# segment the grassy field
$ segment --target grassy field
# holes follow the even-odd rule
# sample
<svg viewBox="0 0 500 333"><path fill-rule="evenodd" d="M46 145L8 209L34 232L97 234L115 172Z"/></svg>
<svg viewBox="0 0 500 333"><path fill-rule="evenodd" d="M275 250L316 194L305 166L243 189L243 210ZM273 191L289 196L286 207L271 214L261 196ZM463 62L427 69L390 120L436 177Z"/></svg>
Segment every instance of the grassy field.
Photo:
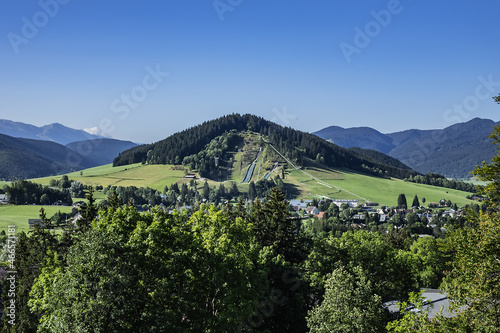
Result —
<svg viewBox="0 0 500 333"><path fill-rule="evenodd" d="M67 174L70 179L79 181L87 185L98 185L109 186L107 185L124 186L149 187L163 192L165 185L169 185L180 180L186 173L182 170L174 170L172 165L143 165L139 163L126 166L114 167L110 164ZM32 181L45 185L49 184L50 179L60 179L61 175L54 177L48 177L33 179Z"/></svg>
<svg viewBox="0 0 500 333"><path fill-rule="evenodd" d="M306 172L319 179L332 187L326 186L314 179L298 170L294 170L289 173L285 181L295 185L300 192L300 196L306 198L319 197L326 197L340 199L359 199L360 203L365 201L378 202L382 205L392 206L397 204L397 198L400 193L404 193L410 206L415 195L418 195L421 204L424 197L426 200L426 205L431 202L437 202L443 198L451 201L459 206L463 206L471 201L465 198L468 193L461 191L420 184L411 183L396 179L387 179L372 177L346 170L321 169L315 168L306 168Z"/></svg>
<svg viewBox="0 0 500 333"><path fill-rule="evenodd" d="M60 211L63 213L70 213L72 208L67 206L51 206L29 205L21 205L17 206L13 205L0 205L0 231L4 229L7 233L7 225L16 225L16 233L23 231L25 232L29 231L28 223L28 219L35 219L39 218L39 211L42 206L45 210L46 214L49 218L57 212Z"/></svg>

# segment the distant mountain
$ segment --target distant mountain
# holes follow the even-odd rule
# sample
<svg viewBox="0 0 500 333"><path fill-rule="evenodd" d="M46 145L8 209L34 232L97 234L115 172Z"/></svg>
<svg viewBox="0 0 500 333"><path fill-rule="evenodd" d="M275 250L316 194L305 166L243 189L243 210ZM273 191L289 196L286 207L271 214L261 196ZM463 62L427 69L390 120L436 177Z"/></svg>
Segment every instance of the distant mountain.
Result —
<svg viewBox="0 0 500 333"><path fill-rule="evenodd" d="M63 173L111 163L116 155L123 151L138 145L132 142L105 138L88 133L83 130L73 129L57 123L38 127L33 125L2 119L0 123L0 178L8 179L17 178L30 178Z"/></svg>
<svg viewBox="0 0 500 333"><path fill-rule="evenodd" d="M120 153L133 147L137 146L137 144L130 141L125 141L113 139L98 139L94 140L89 140L73 142L66 145L66 146L79 154L95 166L112 163L114 158Z"/></svg>
<svg viewBox="0 0 500 333"><path fill-rule="evenodd" d="M222 172L221 168L229 162L221 160L225 150L232 146L222 135L228 132L238 133L244 131L251 131L259 134L262 138L262 146L269 142L284 155L298 165L303 165L306 160L313 160L328 167L345 168L371 175L391 176L399 178L404 178L416 173L408 167L398 167L393 164L393 159L382 154L370 154L366 152L355 152L325 141L314 135L278 125L263 118L248 114L243 115L233 114L209 121L175 134L153 144L138 146L123 152L116 157L113 162L115 166L147 161L150 164L176 164L187 163L204 177L217 176ZM218 137L219 144L211 141ZM218 166L214 162L214 158L218 158Z"/></svg>
<svg viewBox="0 0 500 333"><path fill-rule="evenodd" d="M313 134L340 146L346 148L358 147L366 149L375 150L387 154L395 147L392 142L393 140L386 135L381 133L374 129L367 127L356 127L347 129L337 126L331 126L314 133Z"/></svg>
<svg viewBox="0 0 500 333"><path fill-rule="evenodd" d="M4 134L12 137L39 140L52 141L64 145L72 142L98 139L102 138L101 136L93 135L83 130L73 129L57 123L52 124L39 127L33 125L2 119L0 119L0 134Z"/></svg>
<svg viewBox="0 0 500 333"><path fill-rule="evenodd" d="M25 178L31 178L59 174L86 168L94 166L74 151L55 142L29 139L11 137L6 135L0 134L0 179Z"/></svg>
<svg viewBox="0 0 500 333"><path fill-rule="evenodd" d="M52 141L37 140L21 138L16 138L2 134L0 134L0 179L31 178L60 174L85 169L91 167L112 163L114 157L122 151L137 145L133 142L110 139L101 139L75 142L64 146Z"/></svg>
<svg viewBox="0 0 500 333"><path fill-rule="evenodd" d="M417 171L423 173L432 172L455 178L468 178L474 167L484 161L489 161L495 154L495 148L488 136L493 130L496 123L487 119L475 118L467 122L456 124L443 129L433 130L423 130L413 129L395 133L383 134L371 128L365 127L345 129L337 126L328 127L313 133L322 138L347 148L358 147L366 149L373 149L395 158Z"/></svg>

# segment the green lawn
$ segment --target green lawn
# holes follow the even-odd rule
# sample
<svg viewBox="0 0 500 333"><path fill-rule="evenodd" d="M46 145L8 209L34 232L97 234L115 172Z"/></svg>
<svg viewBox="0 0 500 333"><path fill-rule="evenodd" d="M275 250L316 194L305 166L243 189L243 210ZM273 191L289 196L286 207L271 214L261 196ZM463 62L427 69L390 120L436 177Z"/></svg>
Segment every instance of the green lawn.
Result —
<svg viewBox="0 0 500 333"><path fill-rule="evenodd" d="M16 233L23 231L26 232L30 230L28 226L28 219L35 219L39 218L39 212L41 207L45 208L46 216L49 218L57 212L59 211L67 213L71 213L72 207L66 206L51 206L29 205L21 205L17 206L8 204L10 205L0 205L0 231L3 230L7 231L8 225L16 225Z"/></svg>

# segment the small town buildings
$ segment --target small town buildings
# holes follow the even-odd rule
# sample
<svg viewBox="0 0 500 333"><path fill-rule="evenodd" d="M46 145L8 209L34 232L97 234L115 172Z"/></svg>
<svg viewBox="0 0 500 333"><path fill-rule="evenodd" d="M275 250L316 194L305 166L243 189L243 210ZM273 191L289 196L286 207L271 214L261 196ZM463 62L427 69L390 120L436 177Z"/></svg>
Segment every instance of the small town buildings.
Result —
<svg viewBox="0 0 500 333"><path fill-rule="evenodd" d="M340 208L342 204L348 204L350 208L354 208L358 206L359 204L359 200L345 199L333 199L332 202L338 206Z"/></svg>
<svg viewBox="0 0 500 333"><path fill-rule="evenodd" d="M305 201L297 200L291 200L290 203L294 211L298 212L299 211L302 209L306 209L308 204L313 201L311 200L303 200Z"/></svg>
<svg viewBox="0 0 500 333"><path fill-rule="evenodd" d="M43 224L43 220L41 219L28 219L29 229L33 229L37 226L42 226Z"/></svg>
<svg viewBox="0 0 500 333"><path fill-rule="evenodd" d="M320 213L317 207L313 206L308 206L306 209L307 214L318 215Z"/></svg>

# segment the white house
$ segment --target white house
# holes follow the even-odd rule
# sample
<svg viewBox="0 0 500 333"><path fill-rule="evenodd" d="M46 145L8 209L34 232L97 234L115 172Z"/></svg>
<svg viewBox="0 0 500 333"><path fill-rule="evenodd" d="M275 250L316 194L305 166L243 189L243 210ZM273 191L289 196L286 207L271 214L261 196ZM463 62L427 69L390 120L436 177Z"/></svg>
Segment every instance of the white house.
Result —
<svg viewBox="0 0 500 333"><path fill-rule="evenodd" d="M317 207L313 206L308 206L306 209L307 214L310 214L315 215L319 214L319 211Z"/></svg>
<svg viewBox="0 0 500 333"><path fill-rule="evenodd" d="M345 203L349 205L350 208L354 208L358 206L359 205L359 201L358 200L344 199L335 199L331 201L336 204L339 207L343 204Z"/></svg>
<svg viewBox="0 0 500 333"><path fill-rule="evenodd" d="M8 199L6 194L0 194L0 203L4 204L8 203Z"/></svg>

